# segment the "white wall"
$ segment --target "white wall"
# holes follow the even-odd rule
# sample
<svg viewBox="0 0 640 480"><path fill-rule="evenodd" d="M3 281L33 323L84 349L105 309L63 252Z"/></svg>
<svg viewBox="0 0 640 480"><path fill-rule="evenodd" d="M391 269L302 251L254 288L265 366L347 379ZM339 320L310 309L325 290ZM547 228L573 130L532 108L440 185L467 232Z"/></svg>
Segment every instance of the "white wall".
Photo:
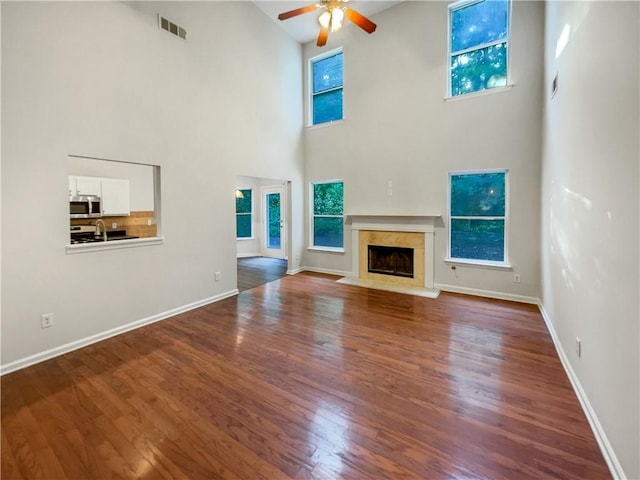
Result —
<svg viewBox="0 0 640 480"><path fill-rule="evenodd" d="M617 475L632 479L640 478L639 317L638 294L640 290L639 271L639 100L639 6L637 2L550 2L546 8L545 97L542 197L542 302L563 349L570 367L614 452L613 465ZM570 27L569 42L556 59L556 47L566 24ZM552 99L550 85L557 72L560 87ZM582 356L577 357L575 337L581 338Z"/></svg>
<svg viewBox="0 0 640 480"><path fill-rule="evenodd" d="M2 220L4 225L2 243L2 365L190 304L233 292L236 287L235 178L239 173L290 179L295 203L302 203L301 84L301 47L250 2L58 2L2 2ZM161 165L163 245L71 255L64 254L68 238L67 177L66 159L69 154ZM157 11L188 30L186 42L158 28ZM40 329L40 314L54 312L55 327ZM292 250L301 251L301 227L297 226ZM216 270L223 274L220 282L214 280Z"/></svg>
<svg viewBox="0 0 640 480"><path fill-rule="evenodd" d="M493 291L510 295L538 298L539 294L539 209L544 3L518 1L513 4L512 34L510 44L510 76L515 86L509 91L445 102L447 83L447 2L406 2L373 16L379 28L370 36L352 25L329 37L328 49L342 45L344 54L344 121L336 124L309 128L305 130L306 180L344 179L345 185L345 214L397 214L442 215L442 222L436 233L435 281L450 288ZM511 216L509 241L510 259L514 272L459 266L454 273L444 262L447 242L447 184L449 171L506 167L510 170ZM347 240L345 254L305 252L305 265L342 271L350 271L350 244ZM322 52L313 42L304 46L305 60ZM521 274L522 283L513 283L513 272ZM393 196L387 196L387 183L393 181ZM347 227L345 239L351 238Z"/></svg>

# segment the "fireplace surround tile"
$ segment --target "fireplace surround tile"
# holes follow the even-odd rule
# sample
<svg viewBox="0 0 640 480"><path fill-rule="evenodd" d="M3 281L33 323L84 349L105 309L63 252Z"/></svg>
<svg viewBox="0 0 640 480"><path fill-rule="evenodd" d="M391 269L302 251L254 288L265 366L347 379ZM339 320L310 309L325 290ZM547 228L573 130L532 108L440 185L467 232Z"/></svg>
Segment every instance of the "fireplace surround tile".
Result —
<svg viewBox="0 0 640 480"><path fill-rule="evenodd" d="M434 257L435 223L440 215L347 215L347 223L351 222L352 242L352 264L351 275L340 280L343 283L371 288L375 288L436 298L439 294L439 290L434 288ZM368 244L414 248L414 278L404 278L368 272Z"/></svg>
<svg viewBox="0 0 640 480"><path fill-rule="evenodd" d="M358 241L358 253L359 257L358 268L358 278L402 285L419 287L424 286L425 276L425 232L381 231L359 230ZM414 250L414 269L413 278L399 277L391 277L383 274L368 272L368 245L411 248Z"/></svg>

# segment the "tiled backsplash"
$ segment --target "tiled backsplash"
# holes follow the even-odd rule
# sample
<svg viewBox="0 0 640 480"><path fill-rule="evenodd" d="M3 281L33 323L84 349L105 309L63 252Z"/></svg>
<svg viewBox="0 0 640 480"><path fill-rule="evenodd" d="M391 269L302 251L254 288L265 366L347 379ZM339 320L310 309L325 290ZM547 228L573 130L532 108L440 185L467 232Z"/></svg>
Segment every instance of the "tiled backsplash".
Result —
<svg viewBox="0 0 640 480"><path fill-rule="evenodd" d="M130 216L106 216L102 217L108 232L114 230L111 224L117 223L117 227L115 230L126 230L127 235L136 236L142 238L157 237L157 227L153 211L137 211L131 212ZM70 225L95 225L95 219L71 219ZM147 224L151 221L151 225Z"/></svg>

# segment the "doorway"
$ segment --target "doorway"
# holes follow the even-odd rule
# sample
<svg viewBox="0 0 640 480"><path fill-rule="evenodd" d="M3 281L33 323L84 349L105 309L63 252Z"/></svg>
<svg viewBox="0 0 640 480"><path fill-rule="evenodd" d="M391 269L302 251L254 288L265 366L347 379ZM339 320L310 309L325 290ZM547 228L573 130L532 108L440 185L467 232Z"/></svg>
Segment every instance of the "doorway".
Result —
<svg viewBox="0 0 640 480"><path fill-rule="evenodd" d="M282 259L286 259L286 228L284 206L284 188L281 186L277 187L263 187L261 191L262 195L263 215L263 227L262 256Z"/></svg>
<svg viewBox="0 0 640 480"><path fill-rule="evenodd" d="M285 276L288 268L288 233L290 229L290 220L287 206L290 183L282 180L243 176L237 176L236 181L236 210L237 268L238 290L243 291Z"/></svg>
<svg viewBox="0 0 640 480"><path fill-rule="evenodd" d="M240 292L253 288L266 283L274 281L286 276L287 266L287 261L282 259L263 257L247 257L237 259L237 287Z"/></svg>

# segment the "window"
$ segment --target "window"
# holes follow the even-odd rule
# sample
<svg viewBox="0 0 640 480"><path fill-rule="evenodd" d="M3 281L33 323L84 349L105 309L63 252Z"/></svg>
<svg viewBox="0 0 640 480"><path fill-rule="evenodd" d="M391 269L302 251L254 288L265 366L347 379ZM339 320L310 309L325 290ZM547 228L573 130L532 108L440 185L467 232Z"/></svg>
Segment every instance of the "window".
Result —
<svg viewBox="0 0 640 480"><path fill-rule="evenodd" d="M236 238L252 238L252 189L238 189L236 192Z"/></svg>
<svg viewBox="0 0 640 480"><path fill-rule="evenodd" d="M313 208L312 223L312 246L315 247L343 249L343 181L328 181L330 182L312 183L311 188L313 197L312 204Z"/></svg>
<svg viewBox="0 0 640 480"><path fill-rule="evenodd" d="M509 31L510 0L465 0L449 5L449 20L450 42L449 49L450 81L450 95L455 96L507 85L507 51Z"/></svg>
<svg viewBox="0 0 640 480"><path fill-rule="evenodd" d="M507 264L507 246L506 242L507 220L507 170L492 170L490 171L451 173L449 180L449 260L460 260L486 264Z"/></svg>
<svg viewBox="0 0 640 480"><path fill-rule="evenodd" d="M316 125L342 119L343 117L343 56L341 50L335 50L322 56L311 59L311 103L310 107L312 114L312 125Z"/></svg>

